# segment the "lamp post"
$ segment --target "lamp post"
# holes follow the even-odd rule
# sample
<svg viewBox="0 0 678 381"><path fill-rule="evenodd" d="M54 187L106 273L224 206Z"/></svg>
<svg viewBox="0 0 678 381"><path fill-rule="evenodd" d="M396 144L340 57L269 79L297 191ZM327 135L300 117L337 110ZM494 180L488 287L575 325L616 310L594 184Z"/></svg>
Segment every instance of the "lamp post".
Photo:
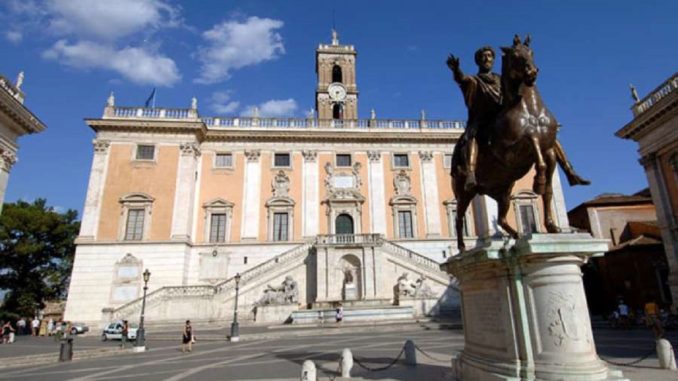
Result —
<svg viewBox="0 0 678 381"><path fill-rule="evenodd" d="M146 297L147 289L148 289L147 285L149 281L151 274L147 268L143 274L144 285L143 292L142 305L140 319L139 327L137 333L135 347L141 350L145 350L145 339L144 320Z"/></svg>
<svg viewBox="0 0 678 381"><path fill-rule="evenodd" d="M239 284L241 277L238 272L235 276L235 288L236 292L235 295L234 312L234 316L233 321L231 327L230 342L239 342L239 327L237 319L238 313L238 304L239 288Z"/></svg>

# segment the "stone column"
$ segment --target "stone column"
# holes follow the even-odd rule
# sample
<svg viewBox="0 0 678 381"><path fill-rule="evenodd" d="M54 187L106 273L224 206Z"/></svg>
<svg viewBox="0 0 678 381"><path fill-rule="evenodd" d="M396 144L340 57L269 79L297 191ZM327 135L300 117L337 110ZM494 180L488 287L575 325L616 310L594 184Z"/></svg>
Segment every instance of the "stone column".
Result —
<svg viewBox="0 0 678 381"><path fill-rule="evenodd" d="M371 216L370 233L386 234L386 212L385 189L383 164L380 151L368 151L367 153L369 160L368 168L369 184L368 183L369 191L370 215Z"/></svg>
<svg viewBox="0 0 678 381"><path fill-rule="evenodd" d="M108 154L110 150L110 141L97 139L93 141L94 151L89 180L88 187L83 213L80 231L78 241L91 241L96 239L98 229L99 217L101 206L108 165Z"/></svg>
<svg viewBox="0 0 678 381"><path fill-rule="evenodd" d="M441 233L440 210L436 169L433 160L433 154L429 151L420 151L419 154L421 166L421 175L422 191L424 204L426 228L426 238L433 238L440 237Z"/></svg>
<svg viewBox="0 0 678 381"><path fill-rule="evenodd" d="M2 211L6 190L8 183L9 178L9 174L13 165L15 164L17 160L15 152L8 150L4 148L1 148L0 161L1 159L0 180L0 214Z"/></svg>
<svg viewBox="0 0 678 381"><path fill-rule="evenodd" d="M662 236L662 239L669 268L669 273L668 282L674 303L678 300L678 237L675 230L675 224L670 200L662 174L655 154L650 154L641 158L639 162L645 169L653 201L655 205L658 221Z"/></svg>
<svg viewBox="0 0 678 381"><path fill-rule="evenodd" d="M190 142L180 144L180 156L177 169L175 193L173 209L171 236L171 240L190 240L192 230L191 225L193 214L196 181L197 159L200 154L198 143Z"/></svg>
<svg viewBox="0 0 678 381"><path fill-rule="evenodd" d="M319 172L317 160L317 151L301 151L304 158L302 173L303 182L302 197L302 227L303 225L302 234L304 238L310 238L319 234L319 207L320 203L319 198Z"/></svg>
<svg viewBox="0 0 678 381"><path fill-rule="evenodd" d="M261 182L261 175L260 150L245 151L246 159L244 181L244 198L243 213L241 227L241 240L258 240L259 226Z"/></svg>
<svg viewBox="0 0 678 381"><path fill-rule="evenodd" d="M489 246L473 249L450 259L440 267L458 279L462 297L465 347L454 363L455 370L462 380L493 381L506 380L553 380L586 381L618 379L619 373L611 374L605 363L598 358L593 336L580 268L591 256L607 251L607 240L593 238L588 234L537 234L530 239L522 238L509 248L501 239L492 240Z"/></svg>

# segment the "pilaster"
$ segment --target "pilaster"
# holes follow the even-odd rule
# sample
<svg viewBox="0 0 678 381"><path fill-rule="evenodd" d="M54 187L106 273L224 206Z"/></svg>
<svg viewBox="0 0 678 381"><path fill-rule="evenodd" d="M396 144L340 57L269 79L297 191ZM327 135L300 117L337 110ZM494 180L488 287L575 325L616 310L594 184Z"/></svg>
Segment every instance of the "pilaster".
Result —
<svg viewBox="0 0 678 381"><path fill-rule="evenodd" d="M433 159L433 153L430 151L420 151L419 156L421 165L422 179L422 190L424 205L426 228L426 238L431 238L440 237L441 233L440 211L436 171Z"/></svg>
<svg viewBox="0 0 678 381"><path fill-rule="evenodd" d="M93 141L94 153L90 173L87 193L86 197L78 242L96 240L104 185L106 178L110 148L110 141L98 139Z"/></svg>
<svg viewBox="0 0 678 381"><path fill-rule="evenodd" d="M174 203L173 210L171 240L190 240L192 231L192 222L194 202L197 164L197 159L200 154L198 143L191 142L180 144L180 156L177 171Z"/></svg>
<svg viewBox="0 0 678 381"><path fill-rule="evenodd" d="M245 151L246 159L244 181L244 198L243 213L241 227L241 239L244 241L248 240L253 241L258 239L259 229L260 208L261 186L261 175L260 150Z"/></svg>
<svg viewBox="0 0 678 381"><path fill-rule="evenodd" d="M377 151L367 151L369 162L368 166L369 186L369 198L371 222L371 233L378 233L386 235L386 212L385 189L383 162L381 159L381 152Z"/></svg>
<svg viewBox="0 0 678 381"><path fill-rule="evenodd" d="M301 151L304 159L302 174L303 181L302 198L303 217L302 222L303 227L302 231L303 237L308 238L316 236L319 232L319 207L320 203L319 198L319 170L317 160L317 151Z"/></svg>

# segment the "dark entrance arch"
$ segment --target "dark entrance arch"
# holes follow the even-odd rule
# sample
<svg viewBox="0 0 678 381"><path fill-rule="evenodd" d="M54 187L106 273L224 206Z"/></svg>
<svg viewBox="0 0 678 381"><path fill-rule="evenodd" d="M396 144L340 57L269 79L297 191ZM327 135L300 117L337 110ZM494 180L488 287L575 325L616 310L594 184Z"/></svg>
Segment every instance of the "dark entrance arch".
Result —
<svg viewBox="0 0 678 381"><path fill-rule="evenodd" d="M353 219L350 215L346 214L341 214L336 217L335 224L335 234L354 234L354 230Z"/></svg>

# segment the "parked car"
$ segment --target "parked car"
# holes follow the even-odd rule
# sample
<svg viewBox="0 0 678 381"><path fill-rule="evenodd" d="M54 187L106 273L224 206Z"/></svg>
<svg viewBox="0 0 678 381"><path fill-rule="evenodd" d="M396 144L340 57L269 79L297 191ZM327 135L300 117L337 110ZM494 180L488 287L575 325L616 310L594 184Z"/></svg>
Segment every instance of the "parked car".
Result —
<svg viewBox="0 0 678 381"><path fill-rule="evenodd" d="M89 327L83 323L77 323L77 322L71 324L71 332L69 332L73 335L81 334L85 333L89 331Z"/></svg>
<svg viewBox="0 0 678 381"><path fill-rule="evenodd" d="M105 327L102 333L102 341L113 340L122 340L122 333L123 321L117 321L112 323L111 323ZM137 327L131 324L128 332L128 340L135 340L137 333Z"/></svg>

